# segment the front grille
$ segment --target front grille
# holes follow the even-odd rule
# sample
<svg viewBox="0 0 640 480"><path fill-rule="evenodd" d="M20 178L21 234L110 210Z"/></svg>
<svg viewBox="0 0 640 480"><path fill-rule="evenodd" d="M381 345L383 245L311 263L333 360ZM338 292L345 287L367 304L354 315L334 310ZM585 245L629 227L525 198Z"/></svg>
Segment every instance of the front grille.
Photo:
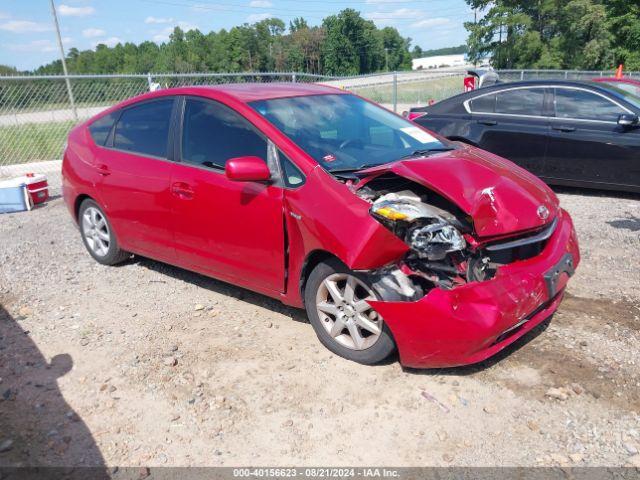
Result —
<svg viewBox="0 0 640 480"><path fill-rule="evenodd" d="M484 255L489 258L490 262L497 264L508 264L517 261L532 258L540 254L544 249L549 239L552 235L557 225L557 219L554 219L551 223L547 225L535 232L530 232L523 236L512 238L506 241L487 245L484 249Z"/></svg>

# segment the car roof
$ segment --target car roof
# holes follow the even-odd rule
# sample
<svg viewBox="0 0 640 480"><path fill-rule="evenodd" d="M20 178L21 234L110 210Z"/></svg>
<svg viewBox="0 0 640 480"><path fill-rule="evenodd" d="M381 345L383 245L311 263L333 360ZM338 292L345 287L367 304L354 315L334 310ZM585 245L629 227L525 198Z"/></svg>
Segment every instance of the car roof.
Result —
<svg viewBox="0 0 640 480"><path fill-rule="evenodd" d="M348 92L332 87L323 85L308 83L293 83L275 82L273 83L238 83L230 84L172 88L164 91L166 94L187 94L194 93L194 90L200 92L204 90L223 93L240 101L245 103L254 101L301 96L332 94L343 94Z"/></svg>
<svg viewBox="0 0 640 480"><path fill-rule="evenodd" d="M561 86L572 87L584 87L602 92L612 93L607 85L602 83L591 81L567 80L559 80L541 79L539 80L531 80L508 82L500 82L496 84L462 93L442 100L430 106L418 107L413 108L410 110L416 112L423 111L436 112L443 113L458 110L457 106L461 106L464 101L479 96L502 90L527 87L540 87L544 86L551 87Z"/></svg>
<svg viewBox="0 0 640 480"><path fill-rule="evenodd" d="M615 77L600 77L598 78L594 78L593 81L596 82L609 82L626 83L636 85L640 85L640 79L637 79L626 77L619 78Z"/></svg>

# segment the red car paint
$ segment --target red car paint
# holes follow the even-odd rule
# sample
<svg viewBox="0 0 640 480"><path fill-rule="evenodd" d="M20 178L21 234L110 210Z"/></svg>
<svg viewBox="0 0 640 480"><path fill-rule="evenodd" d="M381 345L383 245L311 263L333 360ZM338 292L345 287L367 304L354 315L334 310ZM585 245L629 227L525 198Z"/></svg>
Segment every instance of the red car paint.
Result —
<svg viewBox="0 0 640 480"><path fill-rule="evenodd" d="M80 200L90 196L104 209L122 248L269 295L295 307L302 306L301 288L306 264L318 253L334 255L353 270L371 270L400 260L409 247L369 214L370 204L354 194L350 186L340 182L246 103L255 100L305 95L350 94L330 87L293 84L246 84L211 87L190 87L162 90L128 100L71 130L63 163L63 195L68 208L76 220ZM508 161L469 146L421 160L403 161L370 170L371 178L389 170L432 189L453 202L472 217L479 241L522 233L558 218L559 225L541 256L502 267L494 279L465 285L449 291L435 289L417 302L370 302L388 324L397 343L402 364L417 367L458 365L480 361L516 339L555 310L563 291L549 304L542 289L543 275L565 252L573 253L575 266L580 258L570 216L558 208L557 198L541 181ZM145 99L178 95L200 96L220 101L247 119L296 164L306 178L302 187L287 189L261 183L230 181L226 176L193 166L141 156L97 146L89 135L88 124L112 111ZM494 345L496 337L544 303L545 307L514 335ZM540 204L547 207L550 217L544 220L535 215Z"/></svg>
<svg viewBox="0 0 640 480"><path fill-rule="evenodd" d="M605 83L616 87L621 88L639 97L640 97L640 80L634 79L627 77L618 78L616 77L599 77L592 80L599 83Z"/></svg>

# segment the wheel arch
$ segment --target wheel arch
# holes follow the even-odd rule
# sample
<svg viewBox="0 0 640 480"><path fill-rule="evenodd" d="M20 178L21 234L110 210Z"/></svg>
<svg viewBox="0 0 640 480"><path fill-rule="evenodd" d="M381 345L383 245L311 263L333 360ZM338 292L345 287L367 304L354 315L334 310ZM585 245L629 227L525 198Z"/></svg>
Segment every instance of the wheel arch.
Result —
<svg viewBox="0 0 640 480"><path fill-rule="evenodd" d="M74 202L74 208L73 210L74 214L74 218L78 223L79 219L79 213L80 207L83 202L88 199L93 201L97 203L96 199L87 194L82 193L84 194L79 194L76 198Z"/></svg>
<svg viewBox="0 0 640 480"><path fill-rule="evenodd" d="M304 260L300 275L299 284L299 292L304 306L304 297L307 281L314 268L320 263L330 259L334 259L344 264L344 263L340 258L326 250L318 249L309 252L309 253Z"/></svg>

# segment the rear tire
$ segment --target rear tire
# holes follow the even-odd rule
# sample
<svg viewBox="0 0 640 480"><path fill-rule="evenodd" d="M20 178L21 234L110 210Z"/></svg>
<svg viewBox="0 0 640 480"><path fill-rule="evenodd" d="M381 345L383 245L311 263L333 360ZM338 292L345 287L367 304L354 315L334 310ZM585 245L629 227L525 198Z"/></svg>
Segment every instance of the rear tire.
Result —
<svg viewBox="0 0 640 480"><path fill-rule="evenodd" d="M120 249L113 229L106 215L100 206L93 199L86 199L80 205L78 217L78 222L83 242L90 255L99 263L106 265L114 265L122 262L130 258L131 254Z"/></svg>
<svg viewBox="0 0 640 480"><path fill-rule="evenodd" d="M366 303L365 299L377 299L375 292L365 276L353 272L340 262L332 258L317 265L310 274L304 292L306 312L321 343L332 352L349 360L368 365L379 363L391 355L396 347L391 333L381 317Z"/></svg>

